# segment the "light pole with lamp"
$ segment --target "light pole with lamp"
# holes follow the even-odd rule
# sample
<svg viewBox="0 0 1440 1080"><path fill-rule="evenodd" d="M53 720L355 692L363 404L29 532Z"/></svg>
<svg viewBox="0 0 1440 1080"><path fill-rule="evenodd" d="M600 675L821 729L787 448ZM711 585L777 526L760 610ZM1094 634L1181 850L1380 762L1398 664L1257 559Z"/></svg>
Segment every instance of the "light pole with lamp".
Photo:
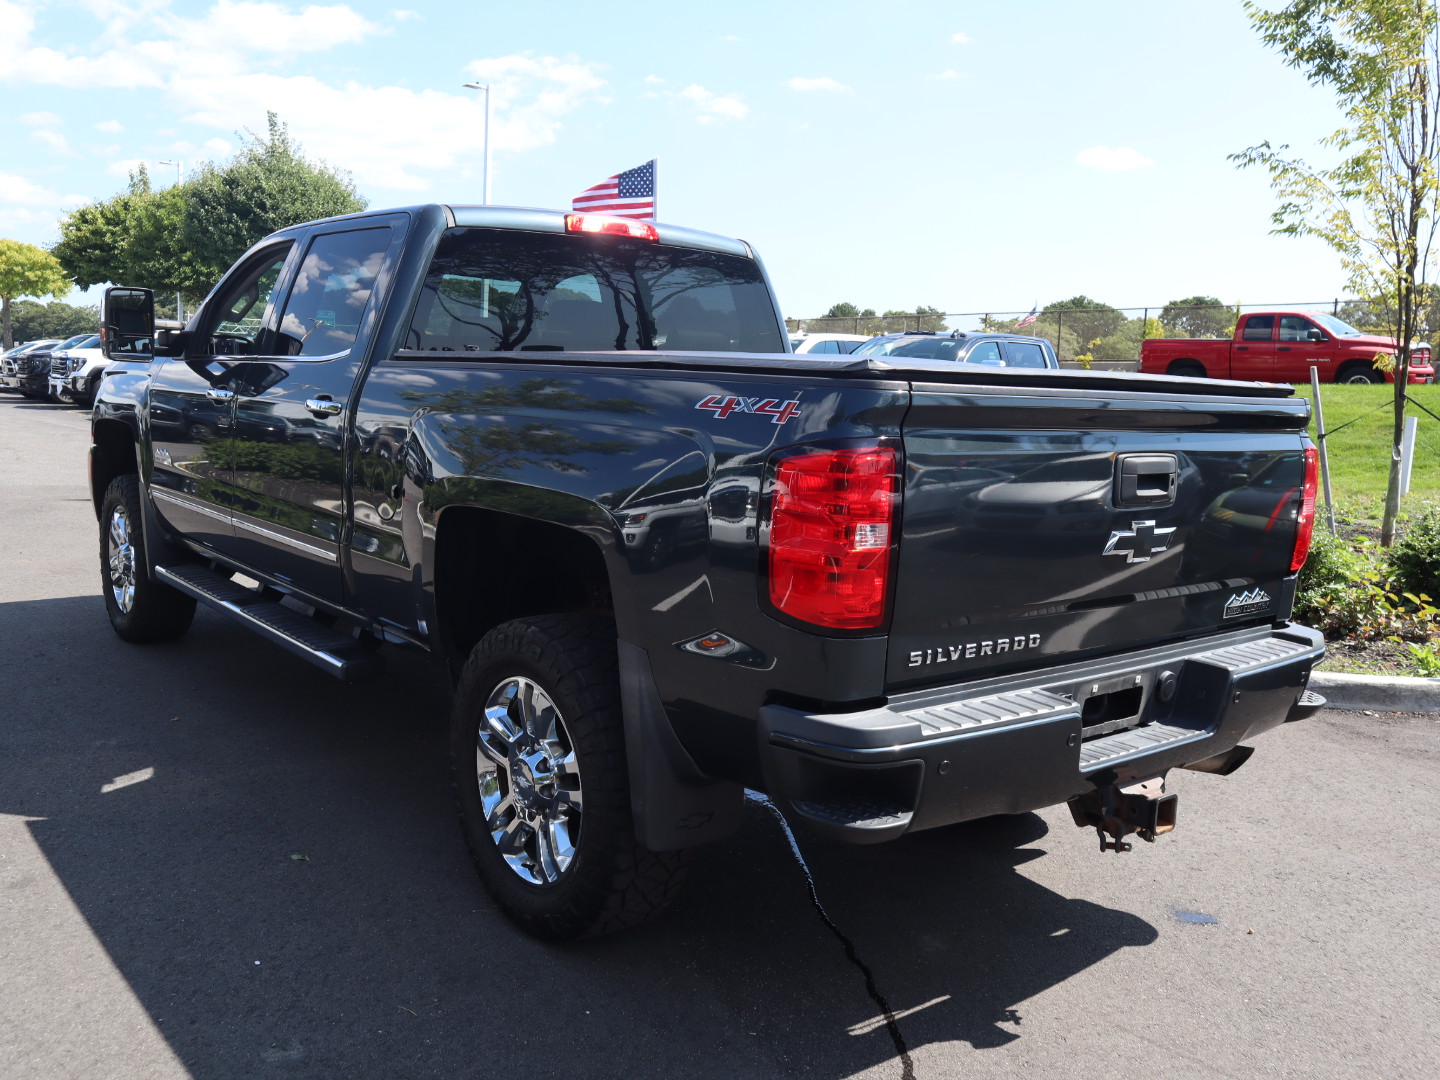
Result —
<svg viewBox="0 0 1440 1080"><path fill-rule="evenodd" d="M483 90L485 94L484 159L482 178L482 205L489 205L489 193L490 152L489 148L491 120L491 86L471 82L462 84L464 88Z"/></svg>
<svg viewBox="0 0 1440 1080"><path fill-rule="evenodd" d="M177 186L183 186L184 178L184 169L183 162L179 160L162 160L157 164L174 166L177 170ZM176 298L176 319L183 324L185 319L184 313L183 296L177 289Z"/></svg>

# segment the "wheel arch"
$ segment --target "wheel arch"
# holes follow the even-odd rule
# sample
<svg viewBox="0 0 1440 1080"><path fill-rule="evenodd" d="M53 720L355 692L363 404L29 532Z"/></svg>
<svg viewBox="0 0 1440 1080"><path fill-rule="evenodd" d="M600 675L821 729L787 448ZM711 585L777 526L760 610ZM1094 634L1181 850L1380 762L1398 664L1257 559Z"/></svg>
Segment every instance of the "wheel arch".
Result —
<svg viewBox="0 0 1440 1080"><path fill-rule="evenodd" d="M513 619L566 612L614 613L610 575L602 545L593 531L474 505L448 505L437 517L431 563L432 599L439 640L453 672L458 673L475 644L492 628Z"/></svg>
<svg viewBox="0 0 1440 1080"><path fill-rule="evenodd" d="M1378 376L1375 381L1384 382L1383 377L1375 367L1373 362L1360 358L1353 358L1340 364L1335 370L1334 382L1339 383L1347 382L1352 375L1358 371L1373 372Z"/></svg>
<svg viewBox="0 0 1440 1080"><path fill-rule="evenodd" d="M122 420L102 419L93 423L90 456L90 483L92 503L98 519L106 490L117 477L128 474L139 474L138 444L132 428Z"/></svg>

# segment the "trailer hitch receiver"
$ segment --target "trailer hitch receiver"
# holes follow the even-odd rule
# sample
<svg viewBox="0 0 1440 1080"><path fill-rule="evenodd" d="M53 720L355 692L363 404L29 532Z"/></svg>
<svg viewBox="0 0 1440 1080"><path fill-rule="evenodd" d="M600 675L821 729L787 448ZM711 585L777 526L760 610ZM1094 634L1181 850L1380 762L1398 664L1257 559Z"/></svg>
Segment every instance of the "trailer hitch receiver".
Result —
<svg viewBox="0 0 1440 1080"><path fill-rule="evenodd" d="M1096 828L1102 851L1126 852L1132 850L1132 844L1124 841L1125 836L1134 833L1147 842L1154 842L1157 836L1171 831L1175 828L1178 796L1164 793L1164 775L1158 775L1142 779L1114 780L1108 783L1100 783L1091 791L1069 800L1068 805L1077 826Z"/></svg>

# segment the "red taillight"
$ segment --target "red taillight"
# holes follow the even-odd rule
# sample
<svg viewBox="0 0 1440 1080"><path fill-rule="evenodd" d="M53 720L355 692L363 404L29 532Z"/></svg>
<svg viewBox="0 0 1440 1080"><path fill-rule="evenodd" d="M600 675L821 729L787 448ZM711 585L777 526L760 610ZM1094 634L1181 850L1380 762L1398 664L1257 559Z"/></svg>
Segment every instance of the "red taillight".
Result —
<svg viewBox="0 0 1440 1080"><path fill-rule="evenodd" d="M645 222L623 218L600 215L571 213L566 215L566 231L573 232L624 236L654 242L659 240L658 232L655 226Z"/></svg>
<svg viewBox="0 0 1440 1080"><path fill-rule="evenodd" d="M812 624L839 629L865 629L879 626L884 619L891 559L891 533L897 496L897 453L888 446L808 452L784 459L777 465L769 542L769 596L775 607L789 616Z"/></svg>
<svg viewBox="0 0 1440 1080"><path fill-rule="evenodd" d="M1319 457L1317 448L1312 447L1305 449L1305 476L1300 509L1298 514L1296 535L1290 571L1296 573L1304 564L1309 552L1314 528L1319 471L1318 465Z"/></svg>

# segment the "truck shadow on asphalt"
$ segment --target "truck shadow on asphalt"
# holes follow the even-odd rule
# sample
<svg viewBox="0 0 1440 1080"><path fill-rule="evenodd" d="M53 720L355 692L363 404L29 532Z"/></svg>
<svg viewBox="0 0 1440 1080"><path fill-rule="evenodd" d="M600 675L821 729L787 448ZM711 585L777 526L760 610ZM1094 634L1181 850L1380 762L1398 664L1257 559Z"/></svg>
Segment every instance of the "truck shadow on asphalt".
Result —
<svg viewBox="0 0 1440 1080"><path fill-rule="evenodd" d="M1127 947L1151 944L1158 932L1137 915L1056 894L1016 870L1044 855L1045 822L1033 815L943 830L868 849L798 837L830 929L812 903L805 871L773 816L754 805L737 837L695 852L688 892L667 917L631 934L557 948L526 939L493 909L467 862L452 813L442 731L449 700L442 671L422 658L393 653L386 678L347 687L202 610L189 637L170 646L129 647L111 635L99 597L0 604L0 633L10 660L0 679L8 716L0 731L0 813L27 816L34 842L112 963L192 1076L457 1077L497 1070L514 1077L843 1077L892 1061L899 1077L911 1050L942 1041L992 1049L1025 1036L1024 1002ZM873 974L879 1003L843 942ZM83 1039L68 1022L55 1039Z"/></svg>

